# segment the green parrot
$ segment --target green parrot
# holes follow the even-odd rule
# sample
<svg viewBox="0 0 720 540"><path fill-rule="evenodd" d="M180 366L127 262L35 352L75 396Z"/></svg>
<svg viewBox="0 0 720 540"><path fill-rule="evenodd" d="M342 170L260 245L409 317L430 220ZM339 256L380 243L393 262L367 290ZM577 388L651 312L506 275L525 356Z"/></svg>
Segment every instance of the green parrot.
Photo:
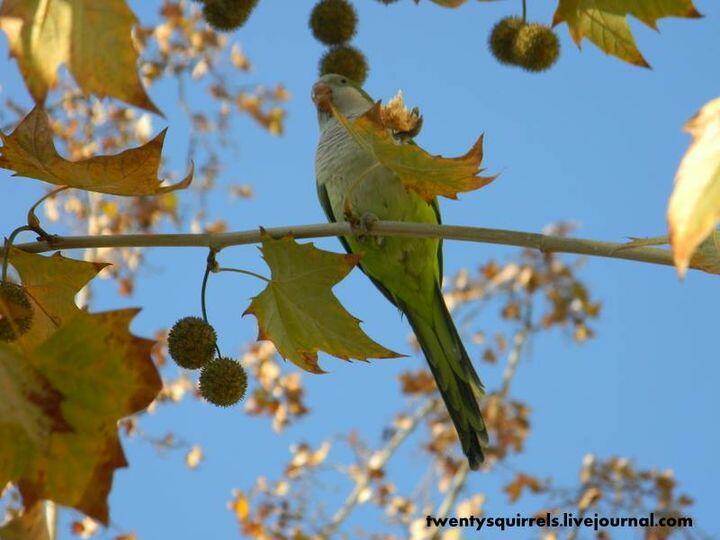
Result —
<svg viewBox="0 0 720 540"><path fill-rule="evenodd" d="M484 459L483 446L487 444L487 433L478 403L484 395L484 388L470 360L452 320L441 292L442 268L442 242L437 239L347 236L339 239L348 252L360 255L360 267L387 299L405 314L423 351L459 437L464 452L472 469L477 469ZM317 108L320 133L315 162L318 197L329 221L345 220L348 208L354 216L374 216L381 220L417 222L437 224L441 222L438 201L427 202L413 191L405 188L393 172L377 164L374 158L358 144L332 114L327 106L328 100L346 117L354 118L370 109L375 102L359 85L341 75L326 74L314 84L312 96ZM411 140L402 144L414 144Z"/></svg>

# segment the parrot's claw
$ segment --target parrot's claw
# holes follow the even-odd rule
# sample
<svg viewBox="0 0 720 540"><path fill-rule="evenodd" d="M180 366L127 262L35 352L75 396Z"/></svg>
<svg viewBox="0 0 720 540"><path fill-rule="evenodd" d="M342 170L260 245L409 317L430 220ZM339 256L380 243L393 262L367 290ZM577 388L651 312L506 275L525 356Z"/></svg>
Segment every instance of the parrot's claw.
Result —
<svg viewBox="0 0 720 540"><path fill-rule="evenodd" d="M368 212L365 213L359 218L352 213L346 212L344 218L350 225L354 233L360 241L366 241L370 236L370 230L373 224L379 220L377 216Z"/></svg>

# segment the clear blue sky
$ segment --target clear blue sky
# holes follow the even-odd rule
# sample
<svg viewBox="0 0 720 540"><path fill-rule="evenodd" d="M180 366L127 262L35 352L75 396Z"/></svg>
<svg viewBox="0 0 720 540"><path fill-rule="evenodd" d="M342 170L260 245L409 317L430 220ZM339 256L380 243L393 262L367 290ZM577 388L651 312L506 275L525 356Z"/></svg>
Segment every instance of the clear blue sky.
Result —
<svg viewBox="0 0 720 540"><path fill-rule="evenodd" d="M372 70L366 88L373 96L386 99L402 88L410 105L420 105L426 122L419 143L432 152L455 155L465 150L480 132L486 133L486 167L503 175L491 186L441 205L447 223L536 231L556 220L575 220L583 237L620 241L629 236L656 236L665 231L665 207L676 166L688 143L681 124L720 90L719 7L709 0L696 1L705 19L661 21L659 35L633 21L638 42L653 70L635 68L605 56L587 42L580 53L570 40L565 25L559 28L564 53L555 69L538 76L500 66L486 51L487 34L496 20L518 8L517 2L482 3L471 1L456 11L404 0L389 8L370 0L357 0L361 26L355 43L368 55ZM640 467L673 468L682 490L696 498L694 514L703 531L718 535L717 486L720 482L720 435L716 416L720 406L717 334L718 277L693 272L681 283L671 268L593 258L581 274L604 305L595 339L580 347L560 332L536 340L512 391L531 405L533 429L524 454L510 460L514 468L554 480L561 485L574 485L583 454L630 456ZM331 374L322 377L304 376L313 414L281 435L272 434L265 420L246 417L241 408L225 411L191 400L176 407L165 407L143 422L143 428L160 436L170 429L187 441L202 443L207 459L196 472L183 467L181 453L160 457L146 443L133 439L124 443L131 467L116 474L111 501L112 520L124 530L134 530L141 539L236 538L235 517L224 508L233 488L247 488L258 474L277 479L289 457L288 444L301 439L317 446L326 436L358 428L370 443L378 444L380 432L403 403L397 392L396 374L424 362L419 358L349 364L325 357L320 362ZM324 218L315 197L313 161L317 130L309 93L322 47L309 34L306 22L312 1L262 0L248 24L235 35L255 66L252 81L283 81L292 93L285 137L273 138L243 119L234 133L240 152L226 155L222 181L250 182L257 194L253 201L229 203L223 193L210 198L211 215L225 219L231 229L319 222ZM153 250L139 279L134 299L118 299L111 287L101 287L96 308L142 305L133 331L144 336L197 309L197 286L204 263L204 251ZM210 293L211 311L224 350L236 353L256 335L255 319L239 317L259 285L250 279L223 276L213 280ZM357 271L336 290L347 307L363 320L366 332L391 348L407 351L408 325ZM0 171L0 231L6 233L23 220L27 207L44 189L36 182L12 179ZM150 93L168 116L167 158L180 167L187 144L187 132L171 86L161 85ZM446 242L446 273L512 254L512 250L496 246ZM472 478L471 489L489 492L488 514L511 514L529 507L509 504L496 487L513 476L510 471ZM410 487L425 468L419 450L390 469L402 486ZM222 262L254 269L264 268L253 246L223 251ZM3 93L25 96L13 62L1 60ZM552 16L551 2L530 2L530 18L548 22ZM132 1L143 19L151 21L156 3ZM329 513L335 510L349 485L345 483L327 498ZM339 252L339 244L330 238L317 244ZM0 58L7 57L7 42L0 38ZM505 536L529 539L531 530ZM490 388L499 374L487 375ZM165 121L155 117L155 129Z"/></svg>

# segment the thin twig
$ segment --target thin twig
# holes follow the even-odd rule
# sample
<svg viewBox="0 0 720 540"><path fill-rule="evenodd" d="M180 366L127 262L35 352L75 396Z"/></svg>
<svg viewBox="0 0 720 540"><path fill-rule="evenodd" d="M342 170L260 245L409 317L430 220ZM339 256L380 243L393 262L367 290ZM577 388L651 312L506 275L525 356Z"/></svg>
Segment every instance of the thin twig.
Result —
<svg viewBox="0 0 720 540"><path fill-rule="evenodd" d="M470 471L468 462L464 460L453 477L448 492L443 500L436 510L435 515L440 517L447 516L454 505L460 492L466 483L469 471ZM441 535L441 529L438 528L432 535L431 540L438 540Z"/></svg>
<svg viewBox="0 0 720 540"><path fill-rule="evenodd" d="M504 398L508 395L511 384L513 380L522 355L523 350L532 330L532 323L531 319L530 308L526 307L526 316L522 326L515 334L513 340L513 346L508 355L507 363L504 370L503 375L501 388L498 393L500 397Z"/></svg>
<svg viewBox="0 0 720 540"><path fill-rule="evenodd" d="M381 469L393 455L397 449L417 427L427 415L438 408L440 401L436 399L428 399L414 413L407 424L396 431L386 445L371 456L372 469ZM360 476L351 492L343 504L334 515L329 523L322 528L318 535L322 539L331 538L351 512L359 503L360 494L368 487L371 481L371 475L367 472Z"/></svg>
<svg viewBox="0 0 720 540"><path fill-rule="evenodd" d="M625 244L507 230L475 227L387 221L377 221L368 224L368 230L362 234L379 236L441 238L455 240L531 248L547 252L573 253L607 258L622 259L669 266L673 265L671 253L667 250L651 247L629 247ZM130 247L209 247L219 250L230 246L260 243L261 239L261 229L220 233L178 234L135 234L57 237L53 239L22 244L15 246L28 252L39 253L64 249ZM266 233L277 239L290 234L299 239L339 236L354 236L356 232L347 221L338 223L288 226L265 229ZM697 264L691 267L701 269Z"/></svg>

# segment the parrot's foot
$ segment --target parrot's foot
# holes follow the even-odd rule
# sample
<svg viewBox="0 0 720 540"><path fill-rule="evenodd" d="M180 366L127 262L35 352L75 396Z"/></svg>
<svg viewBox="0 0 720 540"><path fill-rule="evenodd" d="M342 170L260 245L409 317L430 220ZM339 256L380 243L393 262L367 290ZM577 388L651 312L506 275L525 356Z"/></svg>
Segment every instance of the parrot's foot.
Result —
<svg viewBox="0 0 720 540"><path fill-rule="evenodd" d="M379 220L377 216L368 212L365 213L359 218L352 213L346 212L344 218L350 225L355 235L359 240L364 241L370 238L370 230L373 224Z"/></svg>

